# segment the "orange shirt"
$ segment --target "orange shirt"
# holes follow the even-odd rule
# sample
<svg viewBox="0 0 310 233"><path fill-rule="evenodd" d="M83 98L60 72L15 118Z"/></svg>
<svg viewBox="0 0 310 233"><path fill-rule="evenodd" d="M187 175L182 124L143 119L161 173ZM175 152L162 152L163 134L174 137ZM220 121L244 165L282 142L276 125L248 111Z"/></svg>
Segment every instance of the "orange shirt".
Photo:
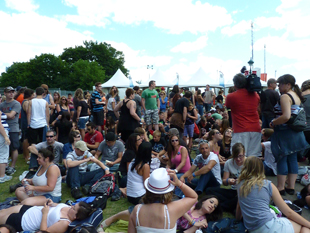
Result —
<svg viewBox="0 0 310 233"><path fill-rule="evenodd" d="M24 99L24 94L22 94L24 93L20 94L16 100L22 105L22 103ZM19 120L21 117L21 112L19 115Z"/></svg>

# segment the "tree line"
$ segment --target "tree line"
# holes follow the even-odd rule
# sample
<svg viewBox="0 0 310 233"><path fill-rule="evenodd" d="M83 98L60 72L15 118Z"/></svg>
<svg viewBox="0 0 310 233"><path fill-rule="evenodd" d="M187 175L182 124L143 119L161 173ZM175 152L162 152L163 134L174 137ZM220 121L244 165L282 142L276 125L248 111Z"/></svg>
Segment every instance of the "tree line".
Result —
<svg viewBox="0 0 310 233"><path fill-rule="evenodd" d="M78 88L89 89L97 82L106 82L114 75L118 68L127 76L129 71L124 66L125 61L123 52L118 51L109 44L90 41L84 41L82 46L78 46L65 48L62 54L58 56L51 54L42 54L26 62L15 62L2 73L0 77L0 86L4 87L9 86L25 86L34 89L43 83L48 85L51 88L60 88L66 90L74 90Z"/></svg>

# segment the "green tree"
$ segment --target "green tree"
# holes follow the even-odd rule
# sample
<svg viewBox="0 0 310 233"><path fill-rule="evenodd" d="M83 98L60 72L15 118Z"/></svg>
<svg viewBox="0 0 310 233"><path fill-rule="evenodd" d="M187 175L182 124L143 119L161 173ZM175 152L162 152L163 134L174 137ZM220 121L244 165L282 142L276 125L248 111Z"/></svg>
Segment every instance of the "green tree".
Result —
<svg viewBox="0 0 310 233"><path fill-rule="evenodd" d="M3 87L11 86L15 87L18 85L23 86L27 86L29 83L29 78L31 77L31 73L29 67L29 63L27 62L15 62L17 63L13 63L10 67L7 68L6 72L3 72L0 78L0 85Z"/></svg>
<svg viewBox="0 0 310 233"><path fill-rule="evenodd" d="M125 61L123 52L118 51L109 44L105 43L101 43L90 41L83 41L84 46L75 46L74 48L70 47L71 48L65 48L63 53L60 55L61 59L66 61L67 63L72 64L78 61L79 59L91 61L91 62L95 61L101 66L102 66L105 71L106 81L114 75L118 68L122 70L125 75L128 75L128 70L124 66Z"/></svg>

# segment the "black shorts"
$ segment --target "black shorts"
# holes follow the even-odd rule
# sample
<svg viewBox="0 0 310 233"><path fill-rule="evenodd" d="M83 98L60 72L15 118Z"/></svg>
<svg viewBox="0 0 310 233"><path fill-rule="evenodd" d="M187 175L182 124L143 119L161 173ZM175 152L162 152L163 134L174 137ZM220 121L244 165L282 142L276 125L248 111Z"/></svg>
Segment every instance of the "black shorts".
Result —
<svg viewBox="0 0 310 233"><path fill-rule="evenodd" d="M10 150L13 151L18 149L19 147L19 132L9 132L9 137L11 142L10 146Z"/></svg>
<svg viewBox="0 0 310 233"><path fill-rule="evenodd" d="M25 212L33 206L25 205L23 205L20 210L19 213L14 213L10 215L7 219L6 224L13 226L16 230L18 232L24 231L23 230L21 225L22 219L22 217Z"/></svg>
<svg viewBox="0 0 310 233"><path fill-rule="evenodd" d="M93 112L93 121L96 126L102 126L104 123L104 112L105 111L101 110L98 112Z"/></svg>

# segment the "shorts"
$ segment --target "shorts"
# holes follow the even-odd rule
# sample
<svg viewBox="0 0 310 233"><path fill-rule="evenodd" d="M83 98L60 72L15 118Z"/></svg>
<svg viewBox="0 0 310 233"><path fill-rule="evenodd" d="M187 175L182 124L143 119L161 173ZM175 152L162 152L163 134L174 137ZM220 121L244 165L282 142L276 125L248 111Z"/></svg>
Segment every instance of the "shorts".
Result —
<svg viewBox="0 0 310 233"><path fill-rule="evenodd" d="M96 126L102 126L104 123L104 113L103 109L98 112L93 112L93 124L94 122Z"/></svg>
<svg viewBox="0 0 310 233"><path fill-rule="evenodd" d="M89 117L87 116L83 117L80 117L77 125L78 127L78 129L85 129L86 128L86 124L89 119Z"/></svg>
<svg viewBox="0 0 310 233"><path fill-rule="evenodd" d="M22 136L23 140L28 139L28 128L24 129L22 129Z"/></svg>
<svg viewBox="0 0 310 233"><path fill-rule="evenodd" d="M165 109L160 109L161 112L166 112L167 111L166 107Z"/></svg>
<svg viewBox="0 0 310 233"><path fill-rule="evenodd" d="M188 135L191 139L192 138L194 134L194 130L195 124L190 124L192 125L185 125L184 128L183 136L187 137Z"/></svg>
<svg viewBox="0 0 310 233"><path fill-rule="evenodd" d="M294 233L294 229L292 224L288 219L284 217L279 217L281 218L274 218L266 223L264 225L257 229L253 231L249 231L252 233L266 233L273 232L290 233Z"/></svg>
<svg viewBox="0 0 310 233"><path fill-rule="evenodd" d="M150 125L152 124L157 125L159 120L158 109L153 109L155 110L146 110L145 113L144 120L145 118L146 125Z"/></svg>
<svg viewBox="0 0 310 233"><path fill-rule="evenodd" d="M231 154L233 145L239 142L243 144L245 148L246 156L257 156L255 157L261 156L261 133L259 132L243 132L239 133L234 133L232 134L231 147Z"/></svg>
<svg viewBox="0 0 310 233"><path fill-rule="evenodd" d="M23 214L29 209L33 207L34 206L24 205L23 205L20 210L19 213L14 213L10 215L7 219L6 224L13 226L17 232L19 232L23 231L22 226L21 226Z"/></svg>
<svg viewBox="0 0 310 233"><path fill-rule="evenodd" d="M9 137L11 142L10 146L10 150L13 151L18 149L19 147L19 132L9 132Z"/></svg>
<svg viewBox="0 0 310 233"><path fill-rule="evenodd" d="M47 199L51 199L54 203L60 203L61 199L61 196L55 197L57 196L53 196L50 194L43 194L43 197L44 195Z"/></svg>
<svg viewBox="0 0 310 233"><path fill-rule="evenodd" d="M7 145L5 144L5 140L3 136L1 134L0 136L0 163L8 163L9 151L9 145ZM8 136L8 132L6 129L5 131Z"/></svg>

